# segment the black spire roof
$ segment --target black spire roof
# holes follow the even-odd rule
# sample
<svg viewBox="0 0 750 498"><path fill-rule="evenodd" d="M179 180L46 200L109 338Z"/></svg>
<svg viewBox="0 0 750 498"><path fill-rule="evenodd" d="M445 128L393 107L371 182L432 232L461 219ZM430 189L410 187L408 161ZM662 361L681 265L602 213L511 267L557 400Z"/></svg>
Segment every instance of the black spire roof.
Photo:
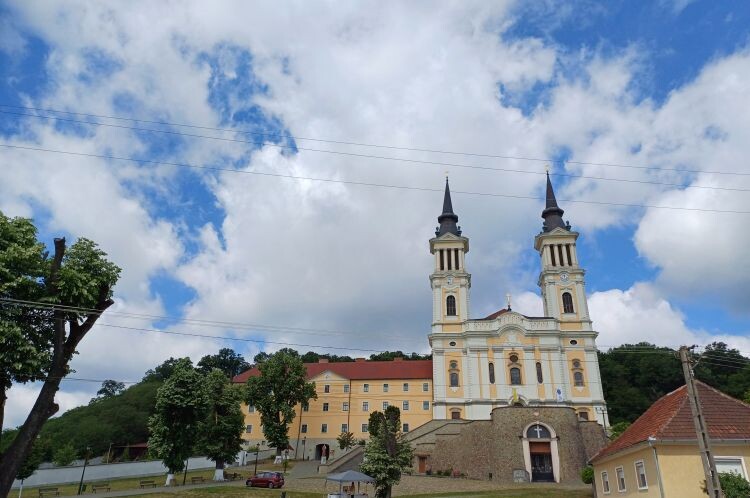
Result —
<svg viewBox="0 0 750 498"><path fill-rule="evenodd" d="M546 196L546 206L541 215L544 220L543 225L543 232L549 232L556 228L562 228L569 231L571 228L569 223L564 222L562 215L564 214L564 210L559 207L557 203L549 175L547 171Z"/></svg>
<svg viewBox="0 0 750 498"><path fill-rule="evenodd" d="M438 217L438 221L440 224L435 233L437 237L444 235L442 234L451 233L460 236L461 232L460 227L457 226L458 216L453 211L448 179L446 175L446 181L444 199L442 214Z"/></svg>

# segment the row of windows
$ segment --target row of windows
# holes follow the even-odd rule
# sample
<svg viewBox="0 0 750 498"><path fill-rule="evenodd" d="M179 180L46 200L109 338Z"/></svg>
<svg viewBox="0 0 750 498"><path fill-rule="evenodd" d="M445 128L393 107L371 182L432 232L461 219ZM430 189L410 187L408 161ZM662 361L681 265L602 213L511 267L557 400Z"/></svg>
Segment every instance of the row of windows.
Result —
<svg viewBox="0 0 750 498"><path fill-rule="evenodd" d="M402 392L410 392L410 383L402 383ZM323 393L331 393L331 385L326 383L323 387ZM362 385L362 392L370 392L370 383L366 383ZM429 392L429 383L424 382L426 383L422 383L422 392ZM344 384L343 387L343 393L350 393L350 388L348 384ZM388 383L383 383L383 392L389 392L390 386Z"/></svg>
<svg viewBox="0 0 750 498"><path fill-rule="evenodd" d="M574 379L574 385L577 387L584 387L584 376L581 368L581 364L580 360L574 359L572 363ZM522 385L521 366L511 366L509 369L510 385ZM450 387L459 387L459 382L458 363L455 361L450 361ZM537 361L536 370L537 380L540 384L544 382L542 364ZM495 372L494 363L490 362L488 366L489 374L489 380L490 384L495 384ZM517 364L519 359L516 354L512 354L508 357L512 364Z"/></svg>
<svg viewBox="0 0 750 498"><path fill-rule="evenodd" d="M460 269L460 258L458 249L440 249L438 252L440 271L450 270L456 270Z"/></svg>
<svg viewBox="0 0 750 498"><path fill-rule="evenodd" d="M369 433L369 428L367 423L363 423L361 426L361 433ZM346 422L341 425L341 433L349 432L349 426ZM308 433L308 424L302 424L300 431L303 435ZM328 424L324 423L321 426L321 433L328 433ZM410 428L408 423L404 423L402 426L402 432L409 432ZM252 429L252 426L248 426L248 428ZM247 431L250 432L250 430Z"/></svg>
<svg viewBox="0 0 750 498"><path fill-rule="evenodd" d="M638 490L644 490L648 489L645 465L643 460L635 461L635 471ZM621 465L620 467L615 468L617 488L619 492L626 492L627 490L624 469ZM608 473L607 471L603 471L601 474L602 489L605 494L609 494L611 490Z"/></svg>
<svg viewBox="0 0 750 498"><path fill-rule="evenodd" d="M410 411L410 401L405 399L402 403L402 411ZM369 401L362 401L362 411L369 412L370 408ZM330 405L328 402L324 402L322 406L322 412L330 412ZM422 401L422 410L430 410L430 401ZM348 412L350 408L349 402L342 402L342 411ZM388 401L383 401L382 404L383 410L387 409L390 404ZM309 410L309 404L308 406L303 407L303 411L308 412Z"/></svg>
<svg viewBox="0 0 750 498"><path fill-rule="evenodd" d="M551 262L552 266L572 266L573 263L570 244L555 244L548 246L550 250ZM567 260L563 257L567 255Z"/></svg>

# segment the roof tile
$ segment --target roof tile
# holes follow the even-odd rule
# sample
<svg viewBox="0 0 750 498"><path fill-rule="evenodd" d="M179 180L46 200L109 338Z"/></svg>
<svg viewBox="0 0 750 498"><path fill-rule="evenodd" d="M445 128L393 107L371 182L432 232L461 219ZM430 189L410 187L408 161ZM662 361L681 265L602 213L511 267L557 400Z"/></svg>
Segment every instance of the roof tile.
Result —
<svg viewBox="0 0 750 498"><path fill-rule="evenodd" d="M346 362L312 363L305 363L308 379L316 376L326 370L351 380L419 379L432 379L432 360L409 360L407 361L368 361ZM234 377L233 382L238 383L245 383L249 377L259 375L258 369L254 367Z"/></svg>

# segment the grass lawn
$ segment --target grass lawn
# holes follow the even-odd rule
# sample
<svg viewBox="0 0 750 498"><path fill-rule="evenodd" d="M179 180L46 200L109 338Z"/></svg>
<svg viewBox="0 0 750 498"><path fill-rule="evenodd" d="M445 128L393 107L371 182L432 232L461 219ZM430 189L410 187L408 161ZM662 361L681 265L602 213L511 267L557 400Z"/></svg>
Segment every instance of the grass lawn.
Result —
<svg viewBox="0 0 750 498"><path fill-rule="evenodd" d="M105 480L90 480L84 479L84 483L87 487L85 495L91 494L92 484L99 484L103 482L109 482L112 491L119 491L133 489L140 490L140 480L153 480L158 487L163 486L167 475L157 475ZM73 484L67 484L24 487L22 498L38 498L39 494L38 489L42 487L57 487L61 496L76 495L78 490L78 483ZM212 480L214 473L213 468L193 471L188 470L186 484L191 484L191 477L203 477L208 481ZM249 466L228 468L227 472L236 472L248 478L253 472L254 465ZM258 461L258 469L283 471L282 465L272 465L272 460ZM180 485L183 481L183 473L175 475L175 481ZM13 489L8 496L14 498L18 498L18 489ZM172 493L154 496L169 496L173 498L178 495ZM294 462L290 461L288 469L292 468ZM212 496L216 496L216 493L207 492ZM279 497L278 492L272 496Z"/></svg>
<svg viewBox="0 0 750 498"><path fill-rule="evenodd" d="M436 494L432 493L426 494L408 495L416 498L437 497L450 498L455 497L467 498L471 497L482 498L503 497L524 498L592 498L592 493L585 491L564 489L530 488L528 489L516 489L492 491L457 492ZM280 490L270 490L254 488L250 489L233 487L220 486L204 489L195 489L182 492L180 496L191 498L214 498L218 496L230 498L242 497L253 498L279 498ZM326 495L322 492L310 492L286 491L288 498L320 498ZM175 498L175 493L156 493L140 496L143 498Z"/></svg>

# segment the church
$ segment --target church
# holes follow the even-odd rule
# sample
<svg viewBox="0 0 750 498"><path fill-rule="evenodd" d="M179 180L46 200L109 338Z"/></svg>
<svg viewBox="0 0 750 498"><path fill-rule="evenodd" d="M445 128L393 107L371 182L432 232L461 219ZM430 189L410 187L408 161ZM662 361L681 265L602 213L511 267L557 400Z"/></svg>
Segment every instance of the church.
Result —
<svg viewBox="0 0 750 498"><path fill-rule="evenodd" d="M510 305L481 319L471 318L470 307L471 276L468 270L469 238L462 233L453 207L447 178L442 210L434 237L429 242L435 268L430 276L433 308L430 341L433 357L433 419L431 432L426 425L421 434L413 433L408 436L416 450L416 467L421 470L462 472L470 477L511 481L579 482L579 472L589 458L606 444L604 429L608 422L597 357L596 336L588 310L583 269L579 263L576 244L579 235L563 218L564 211L558 206L548 173L542 231L534 237L534 247L540 258L539 284L543 303L543 317L529 317L513 311Z"/></svg>
<svg viewBox="0 0 750 498"><path fill-rule="evenodd" d="M337 435L349 431L358 439L367 439L369 413L395 405L401 410L402 432L415 451L414 470L419 473L453 472L475 478L514 482L561 482L580 483L580 469L608 442L604 430L608 423L597 358L596 337L588 311L583 268L579 265L576 244L579 235L563 218L564 212L558 205L548 174L542 231L534 237L534 248L540 256L539 284L543 301L543 317L524 316L508 306L483 318L471 318L470 305L469 241L458 225L447 178L439 225L428 245L435 265L430 278L433 312L429 340L433 360L368 361L361 357L353 362L327 362L305 364L309 381L315 382L318 398L296 408L296 416L290 428L290 453L296 458L336 462ZM246 423L246 443L266 448L259 415L252 406L243 406ZM255 367L235 377L234 382L242 383L259 372Z"/></svg>

